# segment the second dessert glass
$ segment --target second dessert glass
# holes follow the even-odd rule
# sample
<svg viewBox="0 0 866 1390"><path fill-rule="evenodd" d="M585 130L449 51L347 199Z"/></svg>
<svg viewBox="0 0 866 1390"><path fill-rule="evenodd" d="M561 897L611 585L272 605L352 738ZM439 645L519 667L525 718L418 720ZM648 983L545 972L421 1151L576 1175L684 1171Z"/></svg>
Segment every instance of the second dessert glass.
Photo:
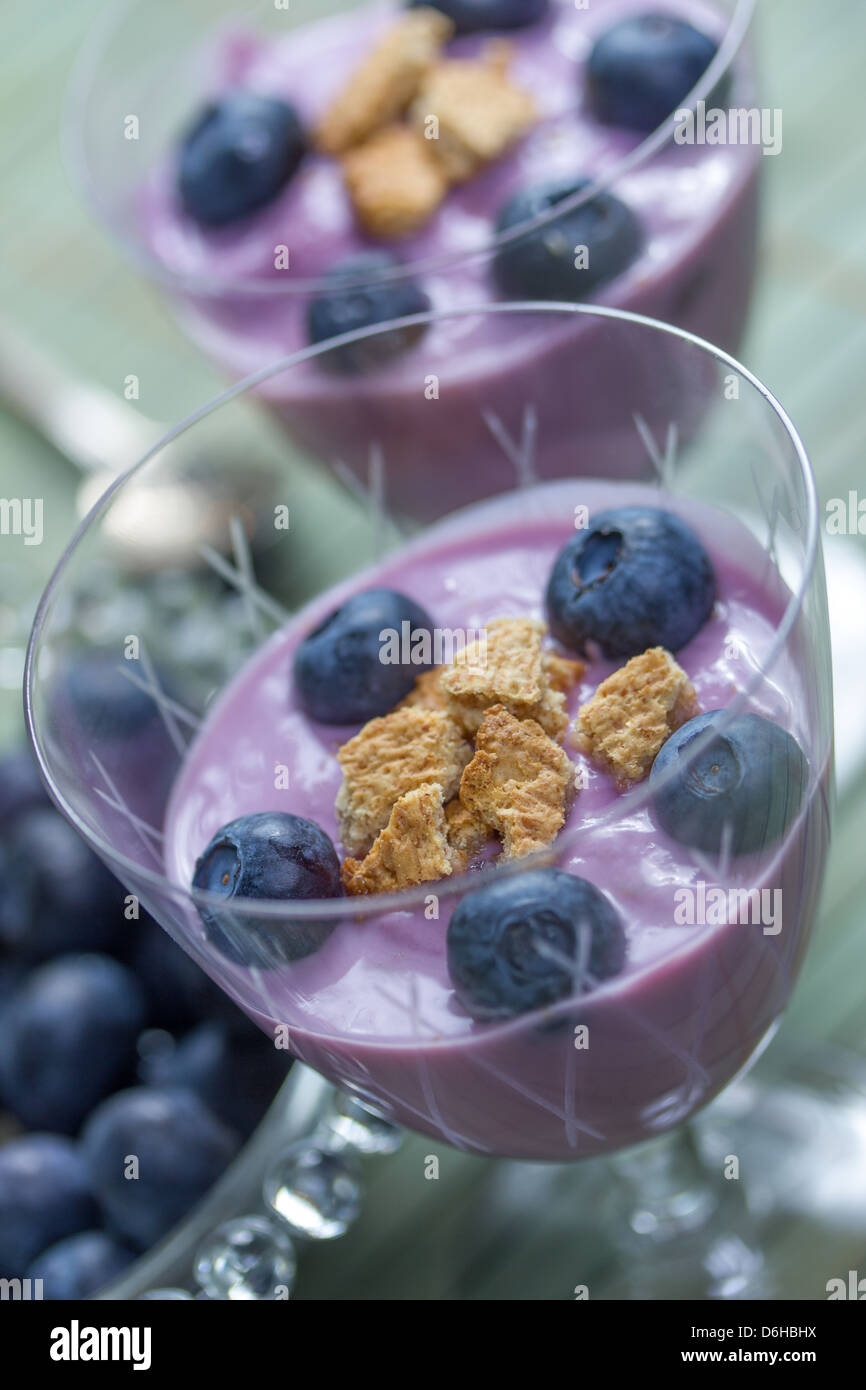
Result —
<svg viewBox="0 0 866 1390"><path fill-rule="evenodd" d="M580 394L587 435L600 424L609 387L623 368L607 356L590 319L542 320L522 339L498 333L500 320L449 315L446 311L508 298L496 275L497 259L507 246L512 262L538 236L571 247L573 213L601 193L625 204L640 222L641 252L624 270L589 290L575 269L573 297L664 319L736 352L749 303L754 272L762 150L752 136L734 133L721 144L676 142L674 113L653 129L636 131L605 124L585 109L587 53L604 28L646 7L614 0L577 8L568 0L551 0L543 21L508 33L518 52L529 44L517 74L541 102L541 119L526 141L467 184L456 188L420 232L391 241L360 234L334 161L311 152L275 203L227 228L201 228L182 215L173 186L177 141L204 104L239 86L294 102L309 127L380 31L407 14L399 3L292 3L291 9L263 0L237 13L237 0L197 0L164 15L135 0L114 9L86 47L75 79L67 124L70 162L88 201L125 255L166 293L184 329L233 381L307 345L309 305L334 292L333 271L377 319L399 317L426 306L439 313L428 332L404 345L383 337L366 344L382 351L387 363L374 373L334 352L287 376L269 374L261 394L304 450L366 482L371 463L365 450L375 420L379 452L399 452L400 466L391 468L391 506L428 521L440 514L443 481L452 507L487 495L493 480L478 474L486 427L471 408L473 393L484 389L489 410L504 414L534 368L533 399L547 415ZM670 0L665 9L714 35L719 50L684 103L740 109L754 109L755 83L749 37L754 0ZM461 429L441 435L424 399L458 358L469 386ZM516 192L582 178L591 184L497 232L497 215ZM569 456L563 473L630 475L644 458L634 431L620 440L615 458ZM536 278L515 297L566 299L571 289L552 291ZM471 58L492 33L459 37L449 52ZM446 448L455 466L440 479L429 462ZM379 405L384 394L390 431L384 429Z"/></svg>
<svg viewBox="0 0 866 1390"><path fill-rule="evenodd" d="M327 483L311 458L260 421L257 444L280 484L272 516L263 517L258 494L224 518L225 548L204 551L215 573L167 601L172 576L121 580L118 567L137 489L178 482L190 451L172 451L174 439L195 432L201 459L233 433L257 389L308 370L315 358L415 324L406 320L296 355L241 384L184 423L106 493L74 538L40 605L27 661L26 711L37 756L60 808L131 891L195 959L268 1033L283 1029L296 1056L397 1122L478 1153L557 1161L619 1150L673 1132L736 1076L773 1035L800 967L815 914L829 836L832 728L828 627L814 487L802 444L783 409L751 374L726 354L679 330L629 314L578 306L517 304L467 311L496 320L496 332L511 345L569 320L586 320L610 357L630 366L605 394L603 415L588 434L581 406L568 396L549 411L538 406L531 362L507 422L453 369L426 408L447 425L452 386L462 402L451 423L458 435L471 406L491 441L481 460L487 500L454 514L447 454L439 464L441 510L435 522L409 538L387 507L399 455L380 459L371 486L350 500ZM346 922L346 902L235 903L228 927L244 958L232 959L207 939L198 910L208 899L167 873L166 806L173 785L213 701L293 609L348 584L391 552L411 555L438 537L468 555L493 520L522 525L556 514L567 531L577 511L627 503L658 505L687 516L710 541L717 566L734 561L764 595L775 631L765 651L737 653L732 619L732 688L726 719L758 701L780 702L810 768L802 808L784 836L741 870L727 855L714 859L683 849L683 879L671 884L670 914L648 922L637 899L631 937L635 966L587 994L505 1023L474 1024L458 1013L431 1026L426 1001L442 991L439 966L414 957L359 971L357 1017L339 1028L317 1024L304 971L274 962L262 944L271 929ZM727 888L781 892L785 918L777 925L707 925L684 938L674 927L674 891L706 879ZM648 812L645 783L613 803L607 813L563 832L553 849L558 861L598 839L610 841L610 885L623 876L624 828ZM79 702L77 672L91 659L106 662L138 697L122 704L122 717ZM425 884L400 895L352 900L352 932L386 915L396 934L428 896ZM605 463L632 434L644 459L639 480L611 483ZM435 885L442 917L425 925L439 939L455 902L475 884L460 875ZM562 476L569 454L586 474L595 455L602 478ZM577 1050L574 1025L589 1027L591 1047ZM116 573L109 604L93 596ZM363 445L376 458L376 428ZM262 568L252 573L252 544Z"/></svg>

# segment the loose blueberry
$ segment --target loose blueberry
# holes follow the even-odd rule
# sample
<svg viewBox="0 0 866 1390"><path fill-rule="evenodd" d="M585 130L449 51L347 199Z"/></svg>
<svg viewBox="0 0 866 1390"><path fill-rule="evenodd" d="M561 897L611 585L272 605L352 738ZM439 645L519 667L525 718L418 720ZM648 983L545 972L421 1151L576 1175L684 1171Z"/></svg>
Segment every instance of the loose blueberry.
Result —
<svg viewBox="0 0 866 1390"><path fill-rule="evenodd" d="M683 100L697 83L717 52L717 43L685 21L665 13L652 12L623 19L604 33L595 43L588 59L586 75L586 94L590 109L600 121L644 132L652 131L680 107ZM727 74L711 95L712 104L724 101L730 80Z"/></svg>
<svg viewBox="0 0 866 1390"><path fill-rule="evenodd" d="M91 1109L128 1078L134 1065L136 1038L146 1022L145 995L131 971L106 956L65 956L33 971L8 1003L0 1020L0 1092L7 1107L28 1127L74 1134Z"/></svg>
<svg viewBox="0 0 866 1390"><path fill-rule="evenodd" d="M47 807L50 803L33 755L28 749L20 749L5 755L0 761L0 827L5 827L17 818L33 809Z"/></svg>
<svg viewBox="0 0 866 1390"><path fill-rule="evenodd" d="M436 0L435 8L452 20L457 34L464 34L487 30L510 30L526 27L538 22L546 16L549 10L549 0ZM410 9L429 4L431 0L408 0Z"/></svg>
<svg viewBox="0 0 866 1390"><path fill-rule="evenodd" d="M711 614L715 595L714 571L705 547L690 527L672 512L649 507L624 507L598 512L587 529L577 532L559 554L553 566L545 595L551 631L565 646L584 653L591 642L608 658L630 657L656 645L675 652L693 638Z"/></svg>
<svg viewBox="0 0 866 1390"><path fill-rule="evenodd" d="M139 661L126 660L114 651L95 650L82 651L65 663L59 688L55 695L56 708L69 712L82 732L96 740L126 740L153 725L164 728L155 699L132 678L143 680L146 674ZM160 685L165 686L164 676L157 671Z"/></svg>
<svg viewBox="0 0 866 1390"><path fill-rule="evenodd" d="M32 1134L10 1140L0 1148L0 1278L21 1278L40 1252L66 1237L98 1225L100 1214L86 1162L80 1148L68 1139L48 1134Z"/></svg>
<svg viewBox="0 0 866 1390"><path fill-rule="evenodd" d="M797 741L776 723L754 713L737 716L725 731L709 738L707 734L725 717L725 710L715 710L697 716L674 733L663 746L652 767L649 783L656 817L666 832L679 842L711 854L726 850L736 855L760 851L779 840L802 806L808 779L808 763ZM702 734L709 739L705 748L697 749L696 742Z"/></svg>
<svg viewBox="0 0 866 1390"><path fill-rule="evenodd" d="M302 641L296 652L293 671L295 688L300 705L311 719L327 724L356 724L387 713L410 692L418 675L432 666L434 627L432 618L421 606L407 596L388 589L369 589L354 595L330 615Z"/></svg>
<svg viewBox="0 0 866 1390"><path fill-rule="evenodd" d="M254 92L236 90L207 106L181 142L178 163L178 192L185 212L203 227L218 228L233 224L271 203L294 175L305 153L306 143L302 125L294 108L279 99Z"/></svg>
<svg viewBox="0 0 866 1390"><path fill-rule="evenodd" d="M42 1297L47 1300L83 1300L89 1298L121 1275L136 1258L135 1252L103 1231L93 1230L73 1235L44 1250L28 1268L26 1278L42 1280Z"/></svg>
<svg viewBox="0 0 866 1390"><path fill-rule="evenodd" d="M633 212L614 195L602 191L587 202L532 231L500 246L494 257L493 272L500 289L507 295L576 302L623 272L636 256L642 243L641 225ZM500 235L538 216L589 186L587 179L560 180L520 191L509 199L501 210L495 228ZM585 264L576 265L578 248L585 248Z"/></svg>
<svg viewBox="0 0 866 1390"><path fill-rule="evenodd" d="M51 807L34 809L16 821L7 831L0 860L7 867L0 875L0 942L29 960L43 961L65 950L118 950L124 937L124 890L66 820Z"/></svg>
<svg viewBox="0 0 866 1390"><path fill-rule="evenodd" d="M389 281L380 279L384 271L396 267L398 262L387 253L372 252L346 261L333 268L327 277L333 287L311 301L308 308L308 335L311 343L321 343L347 333L360 331L389 321L427 312L431 307L431 300L414 280L402 278ZM427 324L417 324L370 336L332 350L321 359L322 365L341 374L358 374L384 365L418 342L427 330ZM341 282L354 280L359 282L341 287Z"/></svg>
<svg viewBox="0 0 866 1390"><path fill-rule="evenodd" d="M157 1242L204 1196L238 1151L238 1138L195 1096L187 1090L164 1091L139 1086L114 1095L95 1110L85 1128L82 1142L99 1199L113 1230L143 1250ZM137 1158L137 1179L128 1178L130 1154Z"/></svg>
<svg viewBox="0 0 866 1390"><path fill-rule="evenodd" d="M224 1024L209 1021L193 1029L175 1045L157 1051L143 1060L139 1070L142 1082L163 1089L185 1088L192 1091L221 1119L243 1137L247 1137L257 1125L289 1071L292 1059L285 1052L276 1050L271 1040L259 1031L255 1041L239 1042Z"/></svg>
<svg viewBox="0 0 866 1390"><path fill-rule="evenodd" d="M332 841L316 823L290 813L266 812L244 816L226 825L214 836L195 865L193 887L215 895L229 903L244 899L290 902L307 899L336 898L342 896L340 864ZM240 964L272 967L302 958L319 949L336 924L334 919L300 920L287 915L272 919L201 905L199 909L209 940L228 958Z"/></svg>
<svg viewBox="0 0 866 1390"><path fill-rule="evenodd" d="M625 958L625 935L617 913L604 895L588 881L558 869L541 869L497 876L489 884L465 896L453 914L447 932L447 964L459 1000L472 1017L480 1021L521 1015L585 990L621 971Z"/></svg>

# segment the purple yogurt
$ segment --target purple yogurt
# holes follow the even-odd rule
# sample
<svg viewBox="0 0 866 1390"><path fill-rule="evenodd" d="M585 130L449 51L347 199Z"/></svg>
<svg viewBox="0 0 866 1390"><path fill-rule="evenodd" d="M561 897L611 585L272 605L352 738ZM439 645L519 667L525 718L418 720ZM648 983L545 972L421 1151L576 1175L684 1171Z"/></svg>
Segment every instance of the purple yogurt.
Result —
<svg viewBox="0 0 866 1390"><path fill-rule="evenodd" d="M570 175L602 179L638 215L643 231L643 248L628 268L593 297L599 302L672 322L731 350L739 341L752 286L761 152L756 145L679 145L672 142L624 173L616 170L641 142L635 132L599 124L582 103L584 65L594 39L621 17L653 8L636 0L597 0L585 10L567 0L552 0L548 19L512 34L514 79L533 94L543 119L518 146L468 184L453 190L422 231L391 245L425 291L435 312L477 307L500 297L491 276L490 246L496 214L509 196L528 185ZM319 359L273 379L261 390L297 439L318 458L338 459L365 478L372 440L387 459L399 449L400 465L390 476L392 506L423 519L441 512L443 497L435 462L446 454L455 461L447 482L452 507L487 495L484 461L492 449L484 412L513 418L516 375L536 381L535 408L555 421L557 403L579 395L588 431L605 436L612 382L619 392L623 367L598 324L577 320L545 323L515 339L500 319L437 319L419 342L386 367L353 377L337 376ZM147 250L178 283L207 282L209 293L181 292L177 307L190 334L236 378L308 346L306 308L312 287L334 264L374 246L357 227L336 160L310 154L282 195L271 206L237 226L216 232L200 228L181 212L175 193L173 161L156 170L142 198L141 218ZM277 41L262 42L236 30L217 34L206 57L211 92L242 85L286 97L312 125L377 36L401 10L390 0L296 28ZM664 7L720 40L725 32L725 16L703 0L666 0ZM752 106L753 80L749 56L741 50L733 63L729 105ZM609 474L638 476L644 458L632 447L610 449ZM425 408L430 377L448 379L448 408L435 415ZM490 34L453 40L452 54L470 56ZM275 248L289 247L290 269L275 270ZM653 394L647 389L641 403L648 413ZM574 474L573 454L559 471Z"/></svg>
<svg viewBox="0 0 866 1390"><path fill-rule="evenodd" d="M784 839L762 856L741 857L728 866L700 858L658 829L642 786L622 795L565 740L585 782L556 845L558 866L587 878L608 895L625 924L629 949L623 972L590 993L504 1024L478 1024L457 1004L446 967L445 938L455 892L472 885L472 871L456 884L425 884L408 895L341 904L339 924L317 953L282 969L257 971L219 961L219 979L268 1033L284 1025L294 1054L333 1080L372 1101L397 1121L474 1152L560 1161L626 1146L668 1128L711 1099L747 1062L780 1017L800 965L820 883L828 836L823 768L813 766L808 798ZM425 605L439 628L476 629L496 616L542 614L544 589L553 559L572 531L574 491L556 484L473 509L460 520L444 523L381 565L318 599L272 637L223 693L187 755L171 796L164 827L168 879L187 888L198 856L218 827L239 815L268 809L294 812L317 821L341 847L333 804L342 778L335 749L356 730L316 725L301 712L291 685L292 656L301 638L350 593L373 584L393 586ZM728 706L764 666L789 595L755 539L725 513L664 501L698 529L715 563L719 597L709 622L678 655L705 709ZM700 916L701 886L782 891L780 922L678 923L676 890L691 888ZM786 649L749 697L749 707L786 727L811 755L802 672ZM634 489L588 483L580 488L593 509L635 500ZM594 660L568 702L571 716L614 666ZM289 766L290 789L275 789L275 764ZM588 1026L589 1047L577 1047L575 1027ZM438 916L430 917L430 892L438 896Z"/></svg>

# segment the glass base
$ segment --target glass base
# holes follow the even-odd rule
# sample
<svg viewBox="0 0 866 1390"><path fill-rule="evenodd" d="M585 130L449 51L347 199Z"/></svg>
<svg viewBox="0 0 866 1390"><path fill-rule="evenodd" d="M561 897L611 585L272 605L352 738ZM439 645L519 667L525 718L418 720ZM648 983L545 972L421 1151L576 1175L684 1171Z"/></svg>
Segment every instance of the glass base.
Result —
<svg viewBox="0 0 866 1390"><path fill-rule="evenodd" d="M738 1300L825 1299L851 1285L850 1273L862 1265L866 1226L866 1069L861 1060L825 1049L780 1074L745 1077L733 1085L686 1130L611 1160L620 1181L609 1202L609 1226L616 1251L615 1272L603 1296L610 1299ZM667 1152L652 1152L656 1145L667 1146Z"/></svg>

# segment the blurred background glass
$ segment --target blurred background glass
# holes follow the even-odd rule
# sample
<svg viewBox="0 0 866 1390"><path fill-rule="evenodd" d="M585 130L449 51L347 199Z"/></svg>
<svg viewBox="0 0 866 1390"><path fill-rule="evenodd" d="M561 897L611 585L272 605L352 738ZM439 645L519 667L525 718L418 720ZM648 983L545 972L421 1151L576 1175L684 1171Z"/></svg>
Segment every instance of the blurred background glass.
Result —
<svg viewBox="0 0 866 1390"><path fill-rule="evenodd" d="M866 1011L863 1006L866 768L861 676L866 635L864 608L857 600L866 572L866 536L856 534L856 504L865 493L866 417L862 386L866 325L866 157L858 117L866 12L858 0L759 0L756 27L763 104L784 113L782 154L766 160L762 248L757 294L740 358L772 388L792 415L813 460L822 507L844 502L847 535L826 536L837 689L840 807L819 928L778 1042L758 1068L784 1069L792 1059L845 1102L866 1099ZM12 327L66 368L132 402L153 421L176 421L221 390L221 378L180 334L161 298L131 271L87 214L62 165L59 136L63 97L72 60L103 6L102 0L79 0L38 25L29 6L10 4L0 12L0 166L4 178L0 302ZM363 1217L339 1248L314 1251L303 1260L296 1297L569 1298L574 1284L591 1282L594 1297L616 1289L617 1256L594 1237L594 1209L606 1186L604 1165L585 1165L578 1174L473 1159L442 1149L438 1183L424 1180L425 1141L412 1139L398 1156L372 1164ZM78 478L58 453L0 406L0 496L44 498L43 543L25 547L21 536L0 536L0 732L5 742L19 734L23 648L33 604L72 528ZM777 1241L786 1266L785 1291L799 1298L823 1297L826 1279L866 1265L866 1178L840 1154L835 1170L816 1169L811 1215L802 1194L791 1199L800 1219L778 1222Z"/></svg>

